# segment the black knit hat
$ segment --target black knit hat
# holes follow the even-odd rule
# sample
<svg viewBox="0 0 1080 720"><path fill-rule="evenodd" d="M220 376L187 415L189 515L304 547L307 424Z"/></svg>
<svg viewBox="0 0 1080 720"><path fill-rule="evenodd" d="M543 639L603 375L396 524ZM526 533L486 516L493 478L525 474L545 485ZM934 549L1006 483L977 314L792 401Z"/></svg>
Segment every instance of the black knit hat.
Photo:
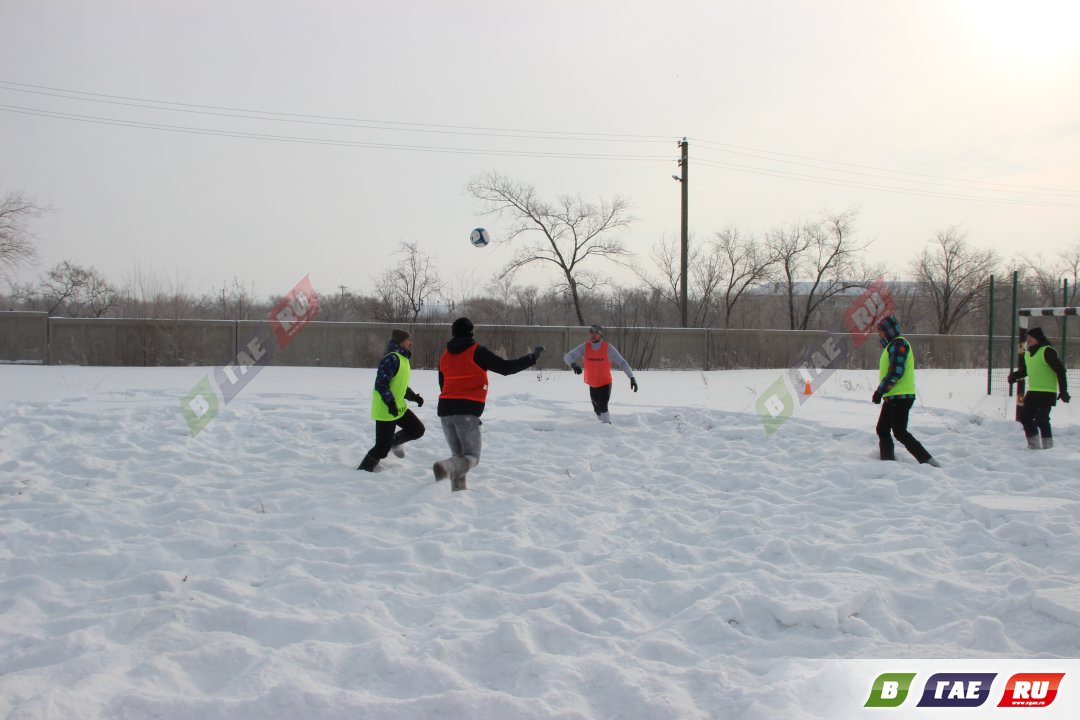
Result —
<svg viewBox="0 0 1080 720"><path fill-rule="evenodd" d="M589 327L590 332L595 332L602 336L604 333L604 329L602 325L598 324L594 324Z"/></svg>
<svg viewBox="0 0 1080 720"><path fill-rule="evenodd" d="M469 337L473 335L474 325L467 317L462 317L455 320L452 324L452 336L456 338L461 337Z"/></svg>
<svg viewBox="0 0 1080 720"><path fill-rule="evenodd" d="M1034 338L1039 344L1047 344L1048 341L1043 330L1039 327L1034 327L1027 330L1028 337Z"/></svg>
<svg viewBox="0 0 1080 720"><path fill-rule="evenodd" d="M410 333L403 329L393 329L391 335L391 341L394 343L399 345L410 337Z"/></svg>

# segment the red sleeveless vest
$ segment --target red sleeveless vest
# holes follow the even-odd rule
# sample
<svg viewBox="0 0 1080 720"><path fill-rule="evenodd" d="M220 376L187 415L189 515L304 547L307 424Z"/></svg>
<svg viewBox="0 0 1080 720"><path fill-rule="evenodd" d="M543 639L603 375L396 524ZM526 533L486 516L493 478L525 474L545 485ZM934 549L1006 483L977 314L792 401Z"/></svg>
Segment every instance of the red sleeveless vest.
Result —
<svg viewBox="0 0 1080 720"><path fill-rule="evenodd" d="M608 355L608 343L603 341L598 349L593 349L592 343L586 343L584 351L584 381L591 387L600 387L612 384L611 364Z"/></svg>
<svg viewBox="0 0 1080 720"><path fill-rule="evenodd" d="M443 376L443 385L439 399L459 399L485 403L488 387L488 379L487 372L476 364L474 357L478 344L473 344L469 349L457 354L444 350L439 362L439 369Z"/></svg>

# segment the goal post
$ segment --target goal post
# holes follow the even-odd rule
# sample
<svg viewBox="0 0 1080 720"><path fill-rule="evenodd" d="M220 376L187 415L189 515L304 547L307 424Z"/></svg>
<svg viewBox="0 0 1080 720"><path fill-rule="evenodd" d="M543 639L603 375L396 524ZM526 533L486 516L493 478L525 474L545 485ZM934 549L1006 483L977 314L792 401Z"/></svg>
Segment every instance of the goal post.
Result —
<svg viewBox="0 0 1080 720"><path fill-rule="evenodd" d="M1074 317L1080 315L1080 307L1060 307L1022 308L1018 310L1019 324L1017 336L1018 350L1016 366L1019 367L1025 352L1025 343L1029 326L1032 318L1048 317L1063 318ZM1024 378L1020 378L1017 383L1015 420L1020 422L1026 388L1026 382Z"/></svg>

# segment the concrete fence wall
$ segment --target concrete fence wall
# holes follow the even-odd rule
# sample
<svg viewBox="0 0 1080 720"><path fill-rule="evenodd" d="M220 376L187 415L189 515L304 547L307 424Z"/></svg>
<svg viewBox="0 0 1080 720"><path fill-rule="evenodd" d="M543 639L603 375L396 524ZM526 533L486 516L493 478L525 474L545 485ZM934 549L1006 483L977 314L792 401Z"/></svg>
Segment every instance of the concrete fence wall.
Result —
<svg viewBox="0 0 1080 720"><path fill-rule="evenodd" d="M227 364L253 340L274 348L272 366L375 367L382 354L394 324L310 321L285 349L278 349L269 321L50 318L44 313L0 311L0 362L19 363L136 366L214 366ZM850 339L846 334L808 331L651 328L610 328L606 338L619 349L635 369L677 369L788 368L831 335L838 344ZM491 326L476 326L475 338L494 352L509 359L527 353L536 344L548 348L539 365L542 369L563 368L562 355L588 338L584 327L555 327ZM986 336L910 335L920 367L957 368L986 368ZM404 325L414 336L413 367L433 369L450 335L448 324ZM880 349L875 335L850 355L842 366L853 369L876 367Z"/></svg>

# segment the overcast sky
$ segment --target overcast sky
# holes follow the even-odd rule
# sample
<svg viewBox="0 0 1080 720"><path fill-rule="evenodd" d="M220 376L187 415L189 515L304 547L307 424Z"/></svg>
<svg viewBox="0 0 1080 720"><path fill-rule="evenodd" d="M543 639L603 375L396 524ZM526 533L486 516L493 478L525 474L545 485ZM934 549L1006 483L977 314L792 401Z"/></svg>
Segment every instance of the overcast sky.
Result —
<svg viewBox="0 0 1080 720"><path fill-rule="evenodd" d="M702 239L730 225L755 234L795 220L856 207L860 237L873 241L873 258L902 273L936 231L959 223L972 242L1010 257L1022 252L1050 256L1080 240L1080 8L1076 0L738 1L366 2L279 0L0 0L0 194L19 189L53 211L34 222L41 256L37 267L18 275L26 281L62 259L94 266L117 285L140 278L201 294L238 279L261 296L285 293L306 273L321 292L371 291L373 276L392 263L399 242L418 242L457 294L485 282L511 255L507 247L471 248L467 237L480 224L497 239L505 223L485 216L463 189L470 176L492 170L534 185L541 196L628 197L638 219L623 238L644 259L660 237L679 237L678 139L691 139L690 229Z"/></svg>

